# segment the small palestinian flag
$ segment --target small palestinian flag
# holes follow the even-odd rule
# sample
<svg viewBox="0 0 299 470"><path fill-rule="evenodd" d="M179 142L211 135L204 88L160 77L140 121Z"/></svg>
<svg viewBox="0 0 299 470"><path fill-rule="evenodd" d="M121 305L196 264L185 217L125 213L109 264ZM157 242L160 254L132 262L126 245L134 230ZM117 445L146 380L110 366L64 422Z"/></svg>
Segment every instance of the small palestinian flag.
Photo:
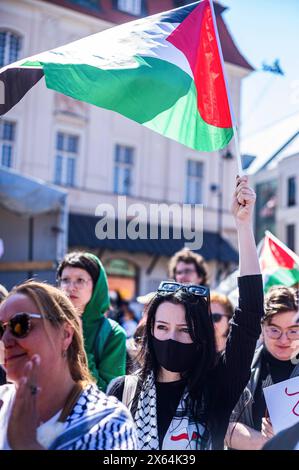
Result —
<svg viewBox="0 0 299 470"><path fill-rule="evenodd" d="M291 250L279 240L270 232L266 230L259 258L261 270L263 275L264 287L265 293L272 285L283 285L289 287L296 285L299 281L299 257Z"/></svg>
<svg viewBox="0 0 299 470"><path fill-rule="evenodd" d="M210 0L202 0L196 3L114 27L53 50L41 53L7 66L0 70L0 80L4 83L5 101L0 107L0 114L4 114L20 100L44 75L47 87L72 97L119 113L151 129L194 149L202 151L215 151L226 146L233 136L233 126L222 65L221 52L218 47L217 34Z"/></svg>

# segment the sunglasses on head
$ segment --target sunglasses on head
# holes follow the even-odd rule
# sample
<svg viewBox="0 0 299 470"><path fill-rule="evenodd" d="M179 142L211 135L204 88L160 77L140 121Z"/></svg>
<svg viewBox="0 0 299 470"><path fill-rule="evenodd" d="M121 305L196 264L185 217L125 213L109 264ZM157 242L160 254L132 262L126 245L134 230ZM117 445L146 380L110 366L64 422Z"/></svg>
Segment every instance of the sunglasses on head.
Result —
<svg viewBox="0 0 299 470"><path fill-rule="evenodd" d="M181 290L186 293L199 297L209 297L209 288L205 286L188 284L182 284L177 282L167 281L162 281L159 286L158 291L157 289L158 294L169 293L169 294L174 293L180 290Z"/></svg>
<svg viewBox="0 0 299 470"><path fill-rule="evenodd" d="M30 333L31 327L31 319L34 318L40 319L46 317L41 314L33 313L21 312L23 313L18 313L12 317L9 321L5 322L0 321L0 340L1 340L7 327L10 332L14 337L19 338L24 338Z"/></svg>
<svg viewBox="0 0 299 470"><path fill-rule="evenodd" d="M225 317L229 318L228 315L223 314L219 313L211 313L213 323L217 323L221 321L222 318Z"/></svg>

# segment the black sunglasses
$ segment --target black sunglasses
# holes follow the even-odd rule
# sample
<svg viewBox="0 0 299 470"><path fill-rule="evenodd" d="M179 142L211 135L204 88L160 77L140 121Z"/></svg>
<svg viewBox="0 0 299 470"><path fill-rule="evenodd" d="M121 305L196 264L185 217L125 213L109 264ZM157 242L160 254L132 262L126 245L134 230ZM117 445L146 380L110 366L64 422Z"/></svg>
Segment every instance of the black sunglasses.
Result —
<svg viewBox="0 0 299 470"><path fill-rule="evenodd" d="M229 318L229 316L224 314L218 313L211 313L213 323L217 323L221 321L222 317L226 317Z"/></svg>
<svg viewBox="0 0 299 470"><path fill-rule="evenodd" d="M23 313L18 313L12 317L9 321L5 322L0 321L0 340L1 340L7 327L12 335L17 338L24 338L30 333L31 327L31 319L34 318L42 319L40 318L47 318L41 314L33 313L21 312Z"/></svg>
<svg viewBox="0 0 299 470"><path fill-rule="evenodd" d="M186 293L196 296L201 297L209 297L209 288L205 286L189 284L183 284L171 281L162 281L159 286L158 291L157 289L158 294L163 293L174 293L180 290L182 290Z"/></svg>

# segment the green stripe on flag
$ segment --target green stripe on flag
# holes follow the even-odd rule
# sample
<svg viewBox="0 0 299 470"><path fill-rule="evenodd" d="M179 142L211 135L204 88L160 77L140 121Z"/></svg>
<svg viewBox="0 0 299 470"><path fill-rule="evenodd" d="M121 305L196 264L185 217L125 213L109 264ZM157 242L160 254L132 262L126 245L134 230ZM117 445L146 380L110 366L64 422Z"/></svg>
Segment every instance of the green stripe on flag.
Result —
<svg viewBox="0 0 299 470"><path fill-rule="evenodd" d="M293 269L283 268L278 268L275 272L269 273L264 273L264 292L268 291L272 286L279 285L283 285L287 287L290 287L298 283L299 283L299 267Z"/></svg>
<svg viewBox="0 0 299 470"><path fill-rule="evenodd" d="M197 94L193 79L179 67L169 62L151 57L135 57L137 67L118 69L102 69L86 64L75 64L39 63L43 66L47 87L82 101L117 112L145 126L196 150L207 151L214 151L226 146L233 136L233 128L223 129L205 123L199 114L197 106ZM27 61L25 66L36 65L38 63Z"/></svg>
<svg viewBox="0 0 299 470"><path fill-rule="evenodd" d="M154 58L138 58L136 58L136 68L122 69L102 69L84 64L59 64L49 63L43 64L47 87L78 99L108 109L115 111L141 124L150 120L163 111L173 106L178 99L188 93L192 78L177 66L165 61Z"/></svg>
<svg viewBox="0 0 299 470"><path fill-rule="evenodd" d="M144 125L157 132L161 132L168 137L178 141L191 148L201 151L211 152L226 147L233 135L233 128L220 128L207 124L201 117L197 108L197 92L193 80L187 94L178 100L172 108L165 111L158 115L151 121Z"/></svg>

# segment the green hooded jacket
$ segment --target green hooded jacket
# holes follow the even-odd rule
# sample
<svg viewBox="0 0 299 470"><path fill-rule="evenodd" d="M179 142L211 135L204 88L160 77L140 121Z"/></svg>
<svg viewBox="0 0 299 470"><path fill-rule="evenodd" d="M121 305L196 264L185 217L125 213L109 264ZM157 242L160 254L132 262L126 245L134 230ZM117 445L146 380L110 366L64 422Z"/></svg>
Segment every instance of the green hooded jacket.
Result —
<svg viewBox="0 0 299 470"><path fill-rule="evenodd" d="M110 381L114 378L125 374L126 366L126 334L123 328L116 322L103 316L110 306L108 284L106 274L103 266L99 259L94 255L89 252L84 254L98 263L100 270L99 277L93 291L92 297L86 306L82 317L83 331L85 350L87 355L89 368L96 381L100 390L105 391Z"/></svg>

